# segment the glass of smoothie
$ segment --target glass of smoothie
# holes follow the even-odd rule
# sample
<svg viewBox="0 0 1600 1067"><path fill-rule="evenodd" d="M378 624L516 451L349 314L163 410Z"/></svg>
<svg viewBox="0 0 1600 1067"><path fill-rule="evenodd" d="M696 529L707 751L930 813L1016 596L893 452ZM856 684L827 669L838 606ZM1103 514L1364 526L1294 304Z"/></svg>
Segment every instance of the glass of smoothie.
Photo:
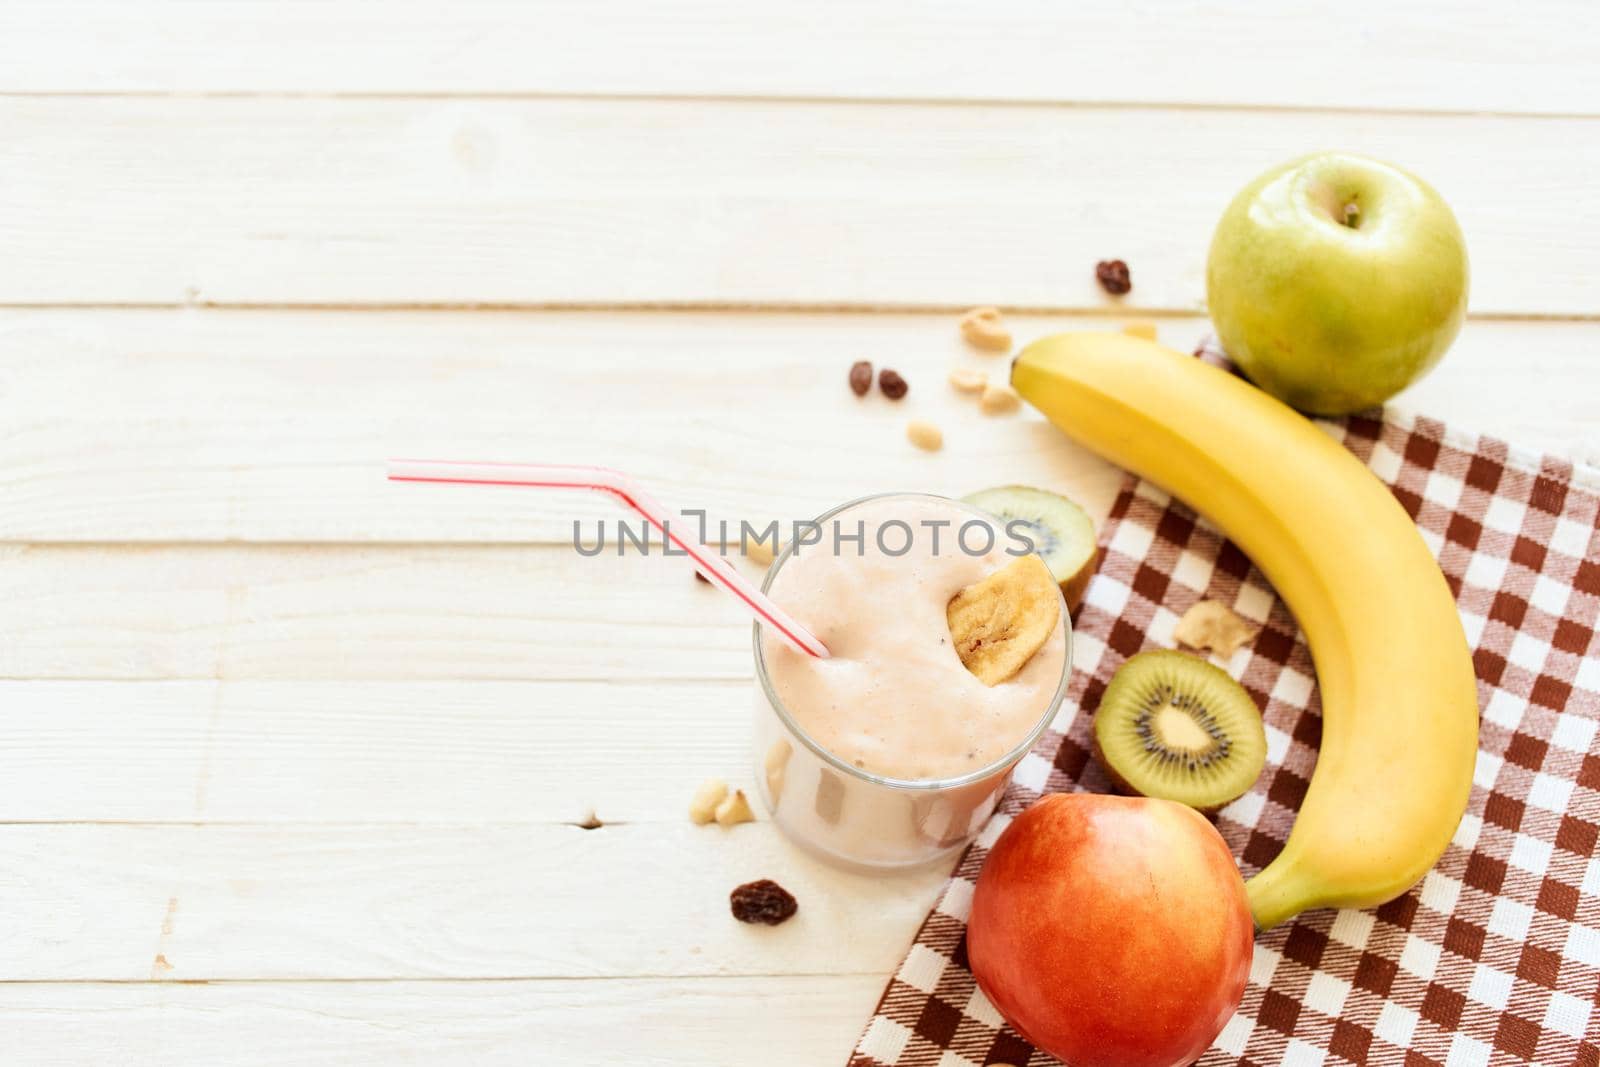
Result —
<svg viewBox="0 0 1600 1067"><path fill-rule="evenodd" d="M957 654L945 615L951 597L1029 552L1026 531L1011 531L993 516L954 500L926 494L884 494L849 502L817 518L804 537L793 537L770 569L762 590L822 640L832 654L826 660L804 655L756 625L756 781L772 818L797 843L837 863L872 869L913 868L966 846L993 813L1015 766L1053 719L1066 691L1070 667L1070 621L1064 599L1051 636L1014 676L990 687L970 673Z"/></svg>

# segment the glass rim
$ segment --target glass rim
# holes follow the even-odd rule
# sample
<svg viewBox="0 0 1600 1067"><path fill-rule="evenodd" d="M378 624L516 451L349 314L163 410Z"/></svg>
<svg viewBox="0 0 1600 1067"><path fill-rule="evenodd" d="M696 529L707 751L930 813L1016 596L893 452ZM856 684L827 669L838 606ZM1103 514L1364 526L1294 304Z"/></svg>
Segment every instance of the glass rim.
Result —
<svg viewBox="0 0 1600 1067"><path fill-rule="evenodd" d="M1064 652L1061 676L1055 691L1038 720L1019 743L982 768L957 776L941 778L905 779L874 773L842 759L815 740L795 719L775 692L767 668L762 646L762 623L752 623L754 659L757 679L770 705L787 730L816 755L841 773L869 783L901 790L926 791L956 788L982 781L1008 769L1026 755L1055 718L1069 687L1073 662L1073 627L1065 596L1056 585L1064 635ZM835 506L811 521L821 524L848 510L870 502L898 498L932 500L947 504L992 522L998 518L991 513L960 500L931 493L909 491L891 492L864 495ZM765 595L785 562L794 554L798 546L791 537L791 543L784 547L768 570L760 590Z"/></svg>

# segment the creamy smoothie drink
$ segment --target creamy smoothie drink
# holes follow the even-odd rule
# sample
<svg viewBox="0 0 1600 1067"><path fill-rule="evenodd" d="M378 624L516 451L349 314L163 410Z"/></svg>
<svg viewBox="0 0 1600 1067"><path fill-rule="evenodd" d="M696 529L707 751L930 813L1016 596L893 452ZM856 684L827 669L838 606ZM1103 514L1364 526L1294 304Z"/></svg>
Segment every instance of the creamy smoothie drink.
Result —
<svg viewBox="0 0 1600 1067"><path fill-rule="evenodd" d="M758 784L774 819L797 841L836 859L871 867L909 866L925 862L967 843L992 812L1014 766L1051 719L1064 691L1069 663L1069 620L1061 602L1048 637L1012 676L988 686L964 666L947 621L947 607L957 594L1028 554L1026 540L986 514L945 498L907 494L875 497L849 504L817 519L816 543L791 546L773 565L764 592L825 643L831 656L821 660L796 651L762 627L756 628Z"/></svg>

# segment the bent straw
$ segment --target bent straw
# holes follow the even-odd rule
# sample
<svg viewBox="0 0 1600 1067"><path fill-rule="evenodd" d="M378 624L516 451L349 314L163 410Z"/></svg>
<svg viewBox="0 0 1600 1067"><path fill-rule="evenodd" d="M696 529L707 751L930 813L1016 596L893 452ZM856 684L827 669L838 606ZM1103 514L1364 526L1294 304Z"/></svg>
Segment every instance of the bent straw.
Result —
<svg viewBox="0 0 1600 1067"><path fill-rule="evenodd" d="M389 481L585 489L614 495L646 520L668 540L695 561L704 577L739 599L757 619L771 627L797 651L822 659L830 655L823 643L774 603L718 554L697 543L684 540L671 530L669 512L621 471L603 467L394 459L388 462Z"/></svg>

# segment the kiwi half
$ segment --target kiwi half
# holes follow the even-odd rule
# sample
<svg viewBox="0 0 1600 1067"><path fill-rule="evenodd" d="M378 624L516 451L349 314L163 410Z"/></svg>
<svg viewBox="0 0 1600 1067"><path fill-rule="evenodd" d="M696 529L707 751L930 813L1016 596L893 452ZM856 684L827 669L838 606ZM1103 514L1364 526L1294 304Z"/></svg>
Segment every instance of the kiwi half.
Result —
<svg viewBox="0 0 1600 1067"><path fill-rule="evenodd" d="M1061 588L1070 611L1076 612L1098 561L1098 549L1093 522L1080 506L1065 497L1037 488L1013 485L983 490L966 496L964 502L990 513L1001 521L1002 527L1013 520L1025 523L1030 537Z"/></svg>
<svg viewBox="0 0 1600 1067"><path fill-rule="evenodd" d="M1133 656L1116 671L1103 696L1093 722L1096 757L1120 791L1176 801L1205 812L1213 812L1249 790L1265 765L1266 743L1261 715L1248 693L1223 670L1194 656L1170 650L1149 650Z"/></svg>

